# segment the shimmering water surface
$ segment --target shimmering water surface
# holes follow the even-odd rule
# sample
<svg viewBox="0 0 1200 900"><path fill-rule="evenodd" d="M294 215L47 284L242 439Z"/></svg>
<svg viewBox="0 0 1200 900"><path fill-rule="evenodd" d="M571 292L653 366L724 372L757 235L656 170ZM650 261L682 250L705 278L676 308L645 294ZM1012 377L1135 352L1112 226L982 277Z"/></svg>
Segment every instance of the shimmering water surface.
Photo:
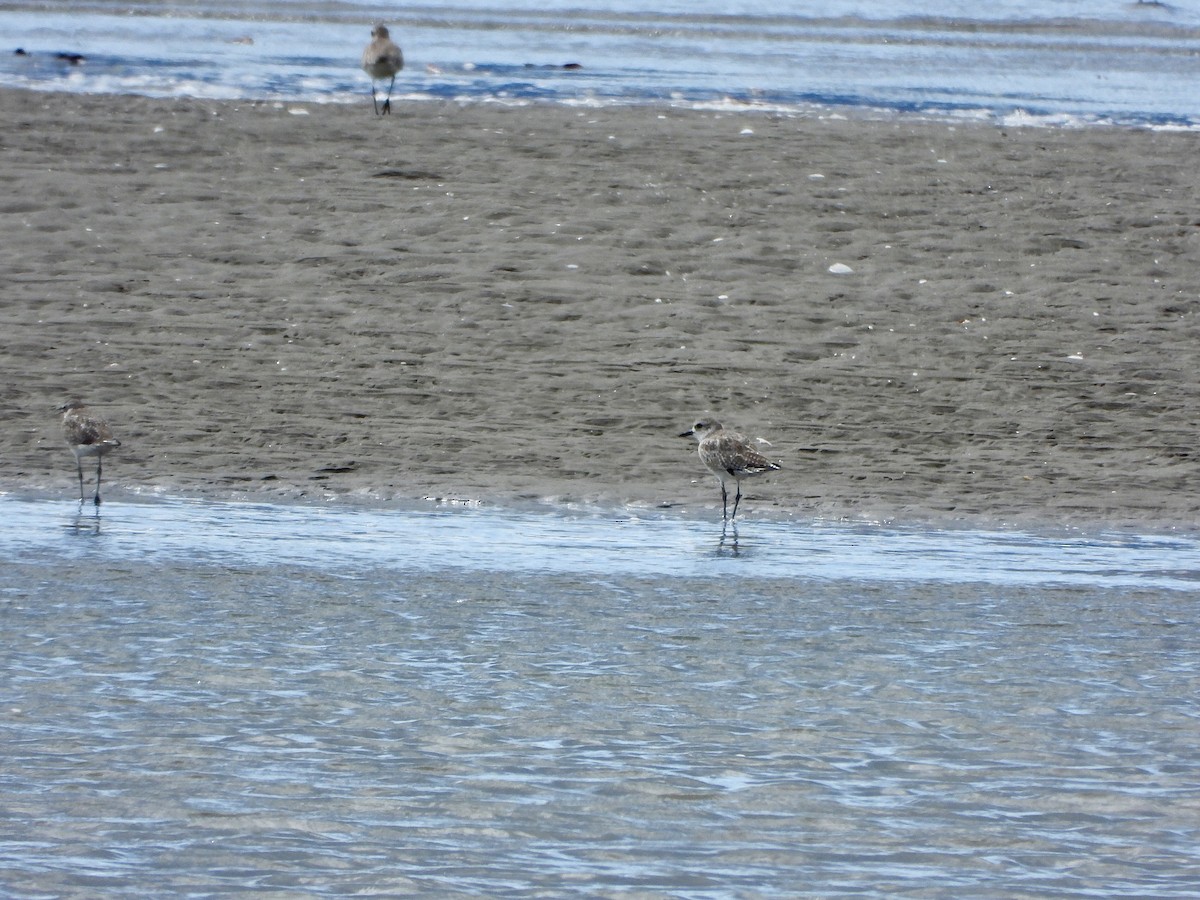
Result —
<svg viewBox="0 0 1200 900"><path fill-rule="evenodd" d="M399 509L162 502L106 504L99 518L68 503L0 497L0 894L13 897L206 896L245 891L281 896L592 897L1193 897L1200 880L1200 640L1200 544L1190 537L1068 536L891 529L745 520L735 541L712 522L622 511L563 513L452 508Z"/></svg>
<svg viewBox="0 0 1200 900"><path fill-rule="evenodd" d="M1116 123L1200 129L1200 0L1166 2L1042 0L999 0L986 4L947 0L737 0L673 0L650 6L630 0L459 0L398 5L386 0L182 0L130 4L123 0L0 2L0 29L10 46L0 57L0 84L44 90L300 102L362 102L368 84L357 63L372 21L387 20L408 62L396 85L403 102L459 100L471 102L656 103L807 113L847 109L1040 124ZM79 65L59 58L60 52L84 55Z"/></svg>

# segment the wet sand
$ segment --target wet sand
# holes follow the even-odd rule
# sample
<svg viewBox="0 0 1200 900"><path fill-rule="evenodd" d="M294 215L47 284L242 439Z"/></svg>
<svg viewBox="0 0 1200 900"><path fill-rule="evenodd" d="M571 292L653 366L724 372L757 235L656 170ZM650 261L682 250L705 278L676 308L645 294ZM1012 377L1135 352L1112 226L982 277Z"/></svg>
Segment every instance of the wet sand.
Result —
<svg viewBox="0 0 1200 900"><path fill-rule="evenodd" d="M123 446L105 460L106 497L155 492L220 497L630 504L719 516L720 490L681 433L701 414L756 437L784 470L748 483L739 515L913 522L1200 528L1196 449L1200 432L1200 192L1196 161L1200 135L1106 128L1059 130L645 108L597 109L396 104L390 117L374 117L370 107L177 101L0 91L3 379L0 489L77 495L74 465L52 408L77 395L109 420Z"/></svg>

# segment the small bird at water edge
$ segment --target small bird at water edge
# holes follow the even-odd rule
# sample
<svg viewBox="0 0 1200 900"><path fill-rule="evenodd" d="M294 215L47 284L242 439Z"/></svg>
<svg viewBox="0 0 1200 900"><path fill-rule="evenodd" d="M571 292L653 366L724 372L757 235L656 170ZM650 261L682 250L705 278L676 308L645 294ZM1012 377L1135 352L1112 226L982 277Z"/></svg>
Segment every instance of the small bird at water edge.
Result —
<svg viewBox="0 0 1200 900"><path fill-rule="evenodd" d="M403 69L404 63L402 51L390 38L388 28L382 24L377 24L372 31L372 40L364 50L361 61L362 68L371 77L371 88L374 111L378 115L391 114L390 97L394 84L396 74ZM375 89L375 81L390 78L387 95L381 107L377 100Z"/></svg>
<svg viewBox="0 0 1200 900"><path fill-rule="evenodd" d="M723 511L723 521L732 521L736 515L741 496L741 480L768 472L780 470L780 465L768 459L751 445L750 441L742 434L726 430L719 422L702 420L695 423L691 429L682 433L680 437L695 437L698 442L698 454L702 462L721 484ZM732 514L728 514L726 481L729 477L735 481L737 488Z"/></svg>
<svg viewBox="0 0 1200 900"><path fill-rule="evenodd" d="M121 446L121 442L115 438L107 422L102 418L90 412L81 400L75 399L57 408L63 413L62 426L65 439L76 459L80 490L80 503L85 502L82 462L83 456L96 456L97 462L95 492L93 502L97 507L101 504L100 487L103 455Z"/></svg>

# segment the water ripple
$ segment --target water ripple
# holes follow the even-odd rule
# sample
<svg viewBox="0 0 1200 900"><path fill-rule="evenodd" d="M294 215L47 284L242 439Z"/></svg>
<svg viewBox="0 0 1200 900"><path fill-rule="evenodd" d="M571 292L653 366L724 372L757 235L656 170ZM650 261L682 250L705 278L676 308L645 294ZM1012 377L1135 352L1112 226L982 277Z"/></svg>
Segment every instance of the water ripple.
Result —
<svg viewBox="0 0 1200 900"><path fill-rule="evenodd" d="M1200 589L1200 542L1185 536L1103 535L1049 537L1014 531L929 530L752 520L724 533L719 523L616 511L578 514L556 512L450 508L400 509L175 501L106 504L101 517L64 503L0 498L0 547L9 557L57 555L78 558L100 553L107 559L159 559L191 564L238 565L301 565L346 578L364 570L420 571L462 569L492 573L548 573L600 577L611 575L828 579L873 582L932 582L1010 585L1064 584L1185 590Z"/></svg>
<svg viewBox="0 0 1200 900"><path fill-rule="evenodd" d="M400 38L408 63L397 85L397 97L412 100L593 104L656 103L825 115L831 106L956 118L1055 124L1110 123L1196 128L1200 120L1194 85L1200 69L1200 15L1188 5L1116 3L1104 7L1012 0L964 12L959 3L825 3L819 16L778 10L778 4L752 0L736 5L706 0L650 8L623 0L591 0L564 9L524 0L402 7L370 2L182 0L157 7L99 0L84 3L48 2L0 4L0 26L25 55L0 54L0 85L44 90L291 102L361 102L365 84L355 62L365 39L365 24L384 16ZM82 66L58 59L62 51L84 54Z"/></svg>
<svg viewBox="0 0 1200 900"><path fill-rule="evenodd" d="M1200 875L1195 794L1198 663L1194 540L1132 536L1055 539L1017 533L929 532L746 520L736 557L711 522L600 512L366 508L162 501L106 504L99 520L72 503L0 498L0 672L0 806L0 894L19 897L176 896L252 890L282 896L418 895L491 898L545 896L1049 898L1095 896L1190 898Z"/></svg>

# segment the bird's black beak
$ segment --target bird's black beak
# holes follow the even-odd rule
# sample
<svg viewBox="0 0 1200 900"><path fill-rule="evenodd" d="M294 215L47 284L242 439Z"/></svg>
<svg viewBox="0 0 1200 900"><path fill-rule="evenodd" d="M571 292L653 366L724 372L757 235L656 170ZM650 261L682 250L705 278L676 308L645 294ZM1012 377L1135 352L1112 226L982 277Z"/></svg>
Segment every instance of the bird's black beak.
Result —
<svg viewBox="0 0 1200 900"><path fill-rule="evenodd" d="M690 437L694 436L694 430L688 430L677 436L682 437Z"/></svg>

